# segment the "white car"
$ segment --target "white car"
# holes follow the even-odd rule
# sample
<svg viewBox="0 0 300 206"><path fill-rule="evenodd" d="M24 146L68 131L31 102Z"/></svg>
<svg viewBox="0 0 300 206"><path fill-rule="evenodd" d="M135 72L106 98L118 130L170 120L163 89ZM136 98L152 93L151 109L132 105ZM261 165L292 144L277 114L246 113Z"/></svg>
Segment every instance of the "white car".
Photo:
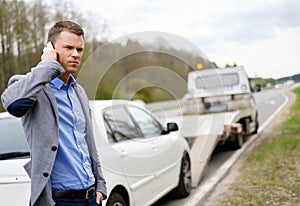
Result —
<svg viewBox="0 0 300 206"><path fill-rule="evenodd" d="M179 136L177 130L179 129L175 123L168 123L166 128L146 109L132 102L124 100L98 100L90 102L91 109L93 120L94 132L103 172L107 182L108 194L108 199L103 202L103 206L120 205L126 206L133 205L148 205L152 204L171 191L176 193L177 197L185 197L189 195L191 188L191 167L189 153L189 147L185 139ZM0 205L27 205L29 201L29 193L30 181L22 166L30 159L20 159L0 160ZM2 121L12 120L16 128L4 136L1 134L0 143L0 153L7 153L7 150L1 151L3 149L12 146L20 141L24 143L25 139L24 134L20 134L15 141L5 146L2 146L5 141L10 138L10 134L21 129L19 120L11 117L9 119L0 117L0 124L2 132ZM18 193L20 204L15 203L11 204L11 199ZM23 155L28 155L28 149L21 151ZM17 187L22 184L22 188ZM11 182L7 181L10 177ZM8 113L4 113L8 117Z"/></svg>
<svg viewBox="0 0 300 206"><path fill-rule="evenodd" d="M7 206L13 205L24 206L29 204L30 194L30 179L27 174L23 167L29 160L29 149L27 145L26 139L22 128L20 119L15 118L7 113L0 113L0 179L0 205Z"/></svg>

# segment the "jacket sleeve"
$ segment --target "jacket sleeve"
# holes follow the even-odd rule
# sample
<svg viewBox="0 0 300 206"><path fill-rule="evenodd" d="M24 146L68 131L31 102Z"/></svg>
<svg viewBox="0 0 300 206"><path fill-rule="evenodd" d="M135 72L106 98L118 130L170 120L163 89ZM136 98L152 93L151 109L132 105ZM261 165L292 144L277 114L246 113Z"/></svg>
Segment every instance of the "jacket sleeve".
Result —
<svg viewBox="0 0 300 206"><path fill-rule="evenodd" d="M37 97L38 93L44 88L45 84L49 83L53 79L65 71L61 64L55 60L49 59L45 59L39 63L36 67L32 68L30 72L25 75L16 75L11 77L8 83L8 86L1 96L2 103L4 107L8 112L14 116L18 117L22 117L28 110L33 107Z"/></svg>

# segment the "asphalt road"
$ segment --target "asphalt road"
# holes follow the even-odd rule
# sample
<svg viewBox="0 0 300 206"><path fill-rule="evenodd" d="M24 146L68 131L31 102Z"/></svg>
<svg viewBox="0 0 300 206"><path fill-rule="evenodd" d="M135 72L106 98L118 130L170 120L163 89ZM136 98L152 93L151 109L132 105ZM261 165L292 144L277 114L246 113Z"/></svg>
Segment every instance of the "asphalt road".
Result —
<svg viewBox="0 0 300 206"><path fill-rule="evenodd" d="M230 159L237 159L239 155L243 152L243 148L235 151L223 151L215 152L212 157L204 171L202 179L198 187L193 189L189 197L182 199L178 199L171 194L169 194L164 197L155 204L154 205L170 206L195 205L200 205L206 195L213 191L214 186L218 183L215 179L219 178L220 180L225 174L223 170L220 175L220 168L228 169L232 166L229 164L234 164L235 161ZM259 132L263 130L265 126L272 123L272 119L277 112L284 107L288 100L288 96L285 91L291 88L285 87L286 88L275 89L264 91L258 93L254 93L254 97L257 105L259 121L260 125ZM169 111L168 114L164 113L164 115L172 115L177 113L173 111ZM252 138L254 142L257 136L253 135L248 138ZM249 139L243 147L247 147L247 142L251 144L251 140Z"/></svg>

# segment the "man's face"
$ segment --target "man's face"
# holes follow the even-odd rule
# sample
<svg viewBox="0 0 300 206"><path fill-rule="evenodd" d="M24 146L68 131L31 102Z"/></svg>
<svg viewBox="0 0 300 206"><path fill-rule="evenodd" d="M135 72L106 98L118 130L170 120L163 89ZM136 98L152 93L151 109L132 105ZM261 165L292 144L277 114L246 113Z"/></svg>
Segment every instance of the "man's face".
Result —
<svg viewBox="0 0 300 206"><path fill-rule="evenodd" d="M83 53L84 46L84 42L83 37L67 31L62 31L56 40L54 44L55 49L58 53L58 62L63 66L67 73L75 73L77 70L80 64Z"/></svg>

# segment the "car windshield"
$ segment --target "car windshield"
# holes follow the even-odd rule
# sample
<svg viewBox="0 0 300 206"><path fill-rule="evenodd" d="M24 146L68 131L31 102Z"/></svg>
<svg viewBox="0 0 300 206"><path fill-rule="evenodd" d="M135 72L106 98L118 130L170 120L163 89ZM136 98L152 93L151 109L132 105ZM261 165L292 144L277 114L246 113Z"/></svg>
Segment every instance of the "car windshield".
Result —
<svg viewBox="0 0 300 206"><path fill-rule="evenodd" d="M26 140L25 135L22 128L20 119L12 118L4 118L0 119L0 129L1 133L0 138L0 159L8 159L12 158L28 156L29 154L29 149Z"/></svg>
<svg viewBox="0 0 300 206"><path fill-rule="evenodd" d="M223 88L229 87L240 84L239 83L239 77L237 73L229 73L227 74L213 75L201 77L198 77L196 80L196 87L199 89L203 89L208 90L210 89Z"/></svg>

